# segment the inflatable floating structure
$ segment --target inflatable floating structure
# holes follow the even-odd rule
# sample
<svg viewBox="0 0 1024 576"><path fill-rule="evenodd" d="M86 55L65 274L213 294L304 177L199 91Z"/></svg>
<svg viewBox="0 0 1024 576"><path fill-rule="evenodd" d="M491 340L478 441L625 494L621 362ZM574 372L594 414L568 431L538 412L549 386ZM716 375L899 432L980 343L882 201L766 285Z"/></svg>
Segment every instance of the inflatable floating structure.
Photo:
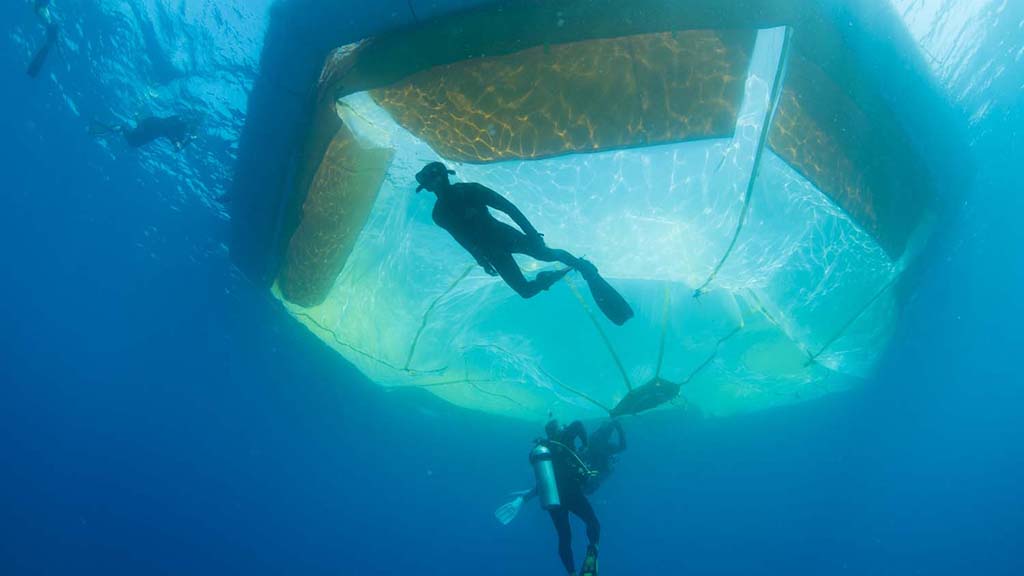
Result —
<svg viewBox="0 0 1024 576"><path fill-rule="evenodd" d="M846 17L796 2L741 14L715 8L717 2L611 1L522 2L459 13L337 47L330 52L315 84L302 143L295 147L283 202L276 203L269 271L259 274L291 314L373 381L387 388L421 388L462 407L515 417L541 419L551 411L564 418L632 414L655 408L719 416L807 400L848 388L871 376L895 329L904 275L933 230L940 176L930 159L939 143L922 141L926 109L941 109L922 67L893 36L880 48L852 40ZM631 304L637 316L620 328L603 318L577 273L528 301L487 273L431 219L432 194L415 194L414 173L433 160L455 169L454 181L480 182L507 197L545 234L548 244L588 257ZM923 96L903 105L885 83L902 82ZM519 261L528 277L551 266L524 258Z"/></svg>

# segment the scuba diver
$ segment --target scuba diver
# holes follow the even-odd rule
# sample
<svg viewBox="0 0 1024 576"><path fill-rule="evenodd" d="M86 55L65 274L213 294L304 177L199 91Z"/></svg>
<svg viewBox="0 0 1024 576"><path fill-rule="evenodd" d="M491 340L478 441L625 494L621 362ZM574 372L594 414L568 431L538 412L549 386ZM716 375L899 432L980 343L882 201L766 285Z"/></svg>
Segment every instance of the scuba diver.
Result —
<svg viewBox="0 0 1024 576"><path fill-rule="evenodd" d="M600 523L585 493L587 481L597 474L578 455L589 450L589 443L584 426L579 420L565 427L560 426L557 420L551 419L545 427L546 438L536 440L536 445L530 454L530 461L535 473L536 485L532 490L514 493L516 499L496 510L495 515L502 524L508 524L515 517L524 501L539 496L543 508L548 511L558 535L558 551L561 562L570 576L576 576L572 543L572 536L569 514L574 514L585 523L588 542L587 553L580 571L580 576L597 576L597 558L600 535Z"/></svg>
<svg viewBox="0 0 1024 576"><path fill-rule="evenodd" d="M588 495L593 494L614 470L617 455L626 450L626 441L624 431L620 421L616 419L611 419L602 424L599 428L590 435L586 450L582 452L581 457L592 472L584 486L584 492ZM500 506L495 512L495 517L502 525L508 525L519 513L523 504L538 495L537 486L529 490L522 490L509 493L514 499ZM615 442L611 441L613 433L617 437Z"/></svg>
<svg viewBox="0 0 1024 576"><path fill-rule="evenodd" d="M46 28L46 38L43 44L35 53L26 71L27 75L33 78L37 78L47 59L52 48L55 46L58 39L59 30L57 25L53 20L52 15L49 9L50 4L50 0L35 0L33 7L37 16Z"/></svg>
<svg viewBox="0 0 1024 576"><path fill-rule="evenodd" d="M143 118L137 121L134 127L123 125L110 126L94 122L90 127L90 133L95 136L102 136L113 133L121 134L128 145L133 148L139 148L161 138L169 140L180 151L196 138L194 132L196 121L178 114L167 117L152 116Z"/></svg>
<svg viewBox="0 0 1024 576"><path fill-rule="evenodd" d="M597 558L600 535L600 523L589 501L584 493L584 486L594 474L578 455L579 451L587 451L589 443L584 426L579 420L561 428L557 420L551 419L545 427L546 439L539 440L531 456L537 481L537 489L543 506L548 510L558 535L558 546L559 556L568 574L575 576L571 528L569 520L570 511L585 523L588 542L587 552L580 572L581 576L597 576ZM581 444L580 448L575 445L578 439ZM544 457L546 449L550 459Z"/></svg>
<svg viewBox="0 0 1024 576"><path fill-rule="evenodd" d="M478 183L450 183L449 176L455 173L440 162L430 162L415 175L418 185L416 192L426 189L434 193L437 197L432 216L435 223L450 233L455 240L472 255L480 266L490 275L499 276L523 298L530 298L549 288L573 269L578 270L588 284L597 304L611 321L620 325L633 316L633 311L621 295L602 278L593 264L566 251L547 247L543 237L514 204L496 192ZM565 268L539 272L534 280L527 280L512 255L523 254L544 262L560 262ZM520 230L499 221L490 214L489 208L503 212L511 218Z"/></svg>

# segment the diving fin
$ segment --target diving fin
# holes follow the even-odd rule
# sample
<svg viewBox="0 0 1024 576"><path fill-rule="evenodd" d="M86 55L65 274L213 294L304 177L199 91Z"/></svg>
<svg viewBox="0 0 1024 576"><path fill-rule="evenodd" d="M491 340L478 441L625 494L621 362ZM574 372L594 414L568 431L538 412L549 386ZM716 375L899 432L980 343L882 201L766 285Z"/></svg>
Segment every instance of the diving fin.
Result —
<svg viewBox="0 0 1024 576"><path fill-rule="evenodd" d="M634 316L634 312L631 307L626 301L598 272L596 266L587 260L580 258L576 268L587 282L593 297L598 306L610 321L620 326Z"/></svg>
<svg viewBox="0 0 1024 576"><path fill-rule="evenodd" d="M598 569L597 548L593 545L588 545L587 553L580 571L580 576L598 576Z"/></svg>
<svg viewBox="0 0 1024 576"><path fill-rule="evenodd" d="M503 525L508 525L518 514L524 501L523 496L517 496L515 499L499 507L495 512L496 519Z"/></svg>

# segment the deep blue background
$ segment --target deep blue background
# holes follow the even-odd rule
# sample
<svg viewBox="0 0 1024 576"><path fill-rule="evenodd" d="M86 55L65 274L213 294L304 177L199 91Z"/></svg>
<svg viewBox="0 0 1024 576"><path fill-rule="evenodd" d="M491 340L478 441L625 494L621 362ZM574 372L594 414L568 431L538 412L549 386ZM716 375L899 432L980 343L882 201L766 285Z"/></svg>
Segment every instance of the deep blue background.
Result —
<svg viewBox="0 0 1024 576"><path fill-rule="evenodd" d="M508 490L529 486L526 452L536 430L524 424L466 413L421 396L380 392L288 317L269 295L238 277L221 248L228 225L197 204L171 211L158 198L175 192L171 176L153 182L128 152L111 161L86 134L82 120L69 113L47 82L23 78L20 57L7 54L0 105L4 182L0 196L0 320L0 574L397 574L559 574L553 532L546 517L531 505L510 527L500 527L491 515ZM606 574L1021 574L1020 528L1024 524L1021 344L1024 234L1020 225L1021 99L1013 104L973 130L976 180L939 228L894 344L875 382L854 392L791 408L725 420L686 423L663 414L628 422L631 449L595 501L605 528L601 564Z"/></svg>

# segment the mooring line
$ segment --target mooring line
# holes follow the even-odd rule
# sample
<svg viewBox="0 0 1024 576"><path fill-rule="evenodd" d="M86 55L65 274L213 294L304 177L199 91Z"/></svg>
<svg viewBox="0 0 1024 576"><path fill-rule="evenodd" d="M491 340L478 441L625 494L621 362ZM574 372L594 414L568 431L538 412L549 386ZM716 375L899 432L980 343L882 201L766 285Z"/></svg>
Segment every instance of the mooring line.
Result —
<svg viewBox="0 0 1024 576"><path fill-rule="evenodd" d="M666 282L664 289L664 297L662 323L662 328L661 332L655 378L659 378L662 368L667 332L669 313L671 303L669 286Z"/></svg>
<svg viewBox="0 0 1024 576"><path fill-rule="evenodd" d="M897 273L893 278L888 281L863 307L853 316L815 353L809 354L809 358L805 365L809 365L817 362L817 358L834 343L845 334L846 331L887 291L893 286L900 276Z"/></svg>
<svg viewBox="0 0 1024 576"><path fill-rule="evenodd" d="M427 324L430 315L441 300L454 290L461 281L466 278L476 265L469 265L466 269L446 290L432 301L422 318L421 323L412 341L403 370L408 371L420 337Z"/></svg>
<svg viewBox="0 0 1024 576"><path fill-rule="evenodd" d="M446 371L447 367L430 370L410 370L399 367L385 360L376 357L371 354L342 341L335 331L325 326L309 314L295 311L290 311L294 316L306 319L319 329L331 335L335 343L360 355L370 360L378 363L390 369L400 372L405 372L411 374L436 374Z"/></svg>
<svg viewBox="0 0 1024 576"><path fill-rule="evenodd" d="M316 319L310 315L302 312L297 312L293 311L292 314L297 317L306 319L319 329L331 335L335 343L356 353L362 356L396 371L402 371L402 369L386 361L372 355L341 340L333 329L327 327L322 324Z"/></svg>
<svg viewBox="0 0 1024 576"><path fill-rule="evenodd" d="M789 49L790 45L791 31L787 27L786 31L767 109L765 113L752 168L745 194L744 201L739 220L730 244L720 260L703 284L695 290L693 296L696 298L702 296L706 291L707 286L715 279L733 252L748 215L751 200L765 146L772 123L777 102L781 94L782 77L787 67Z"/></svg>
<svg viewBox="0 0 1024 576"><path fill-rule="evenodd" d="M633 389L627 373L613 345L596 318L583 296L569 277L565 277L565 281L598 332L621 375L628 391L632 391Z"/></svg>
<svg viewBox="0 0 1024 576"><path fill-rule="evenodd" d="M718 340L711 354L680 383L680 387L688 384L705 368L716 358L722 344L731 338L741 330L745 326L742 322L728 334Z"/></svg>

